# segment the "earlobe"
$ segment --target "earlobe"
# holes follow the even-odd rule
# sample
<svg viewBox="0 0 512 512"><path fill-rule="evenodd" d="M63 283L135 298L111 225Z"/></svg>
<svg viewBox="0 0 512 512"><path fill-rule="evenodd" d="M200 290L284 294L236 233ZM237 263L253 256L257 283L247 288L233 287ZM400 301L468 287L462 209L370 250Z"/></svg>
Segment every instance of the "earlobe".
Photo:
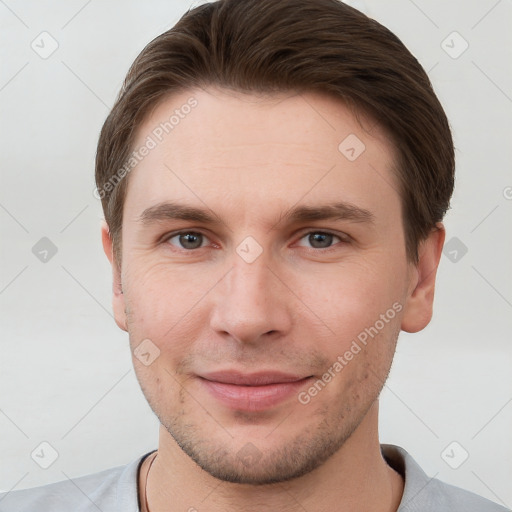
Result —
<svg viewBox="0 0 512 512"><path fill-rule="evenodd" d="M442 223L438 223L427 238L419 245L419 258L418 262L411 273L411 286L406 301L402 321L401 330L412 333L417 332L425 328L431 320L432 315L436 276L439 263L445 238L445 229Z"/></svg>
<svg viewBox="0 0 512 512"><path fill-rule="evenodd" d="M121 271L113 253L113 245L108 224L104 221L102 221L101 228L102 242L104 251L112 267L112 294L113 292L112 303L115 321L119 328L127 332L126 322L125 303L122 287Z"/></svg>

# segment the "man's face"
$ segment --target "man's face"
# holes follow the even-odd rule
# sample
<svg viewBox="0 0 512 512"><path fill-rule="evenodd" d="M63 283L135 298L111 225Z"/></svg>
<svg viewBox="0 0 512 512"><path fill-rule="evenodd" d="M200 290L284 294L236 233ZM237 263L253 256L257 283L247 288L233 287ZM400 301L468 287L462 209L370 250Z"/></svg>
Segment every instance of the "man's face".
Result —
<svg viewBox="0 0 512 512"><path fill-rule="evenodd" d="M130 174L123 216L121 277L123 294L115 294L114 305L117 323L129 332L135 370L148 402L172 439L202 468L220 479L249 483L279 482L311 471L338 450L362 422L376 400L389 371L397 338L417 282L416 267L407 263L399 193L390 168L393 162L392 147L379 128L366 121L364 130L344 105L320 94L280 95L269 99L210 89L175 94L157 107L139 129L134 150L148 142L148 136L158 142ZM154 130L178 109L180 120L159 142ZM198 103L194 108L180 109L192 95ZM192 209L202 210L203 217L191 213Z"/></svg>

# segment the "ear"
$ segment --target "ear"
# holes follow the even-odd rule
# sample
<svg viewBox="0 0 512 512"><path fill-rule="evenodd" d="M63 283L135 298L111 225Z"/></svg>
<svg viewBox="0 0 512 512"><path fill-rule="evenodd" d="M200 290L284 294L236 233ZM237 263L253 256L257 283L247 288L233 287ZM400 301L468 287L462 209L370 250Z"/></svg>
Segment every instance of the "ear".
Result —
<svg viewBox="0 0 512 512"><path fill-rule="evenodd" d="M445 229L443 223L438 223L431 232L427 239L421 242L418 251L419 260L417 264L411 263L410 284L405 304L404 313L402 319L401 330L412 333L417 332L425 328L431 320L433 305L436 275L440 259L445 238Z"/></svg>
<svg viewBox="0 0 512 512"><path fill-rule="evenodd" d="M127 331L126 323L125 302L124 295L122 290L121 273L118 263L114 256L113 245L108 225L105 221L102 221L101 230L103 249L112 267L113 282L112 289L113 294L112 301L114 316L116 323L122 330Z"/></svg>

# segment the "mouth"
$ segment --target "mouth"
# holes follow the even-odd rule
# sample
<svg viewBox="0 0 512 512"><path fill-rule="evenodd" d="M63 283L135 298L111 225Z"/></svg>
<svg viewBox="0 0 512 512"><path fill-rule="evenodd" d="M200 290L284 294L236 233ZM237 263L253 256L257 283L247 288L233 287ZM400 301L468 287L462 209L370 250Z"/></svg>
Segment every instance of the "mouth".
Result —
<svg viewBox="0 0 512 512"><path fill-rule="evenodd" d="M303 376L273 371L248 374L230 371L204 373L198 376L200 383L215 400L231 409L248 412L262 411L276 406L293 396L313 378L313 376Z"/></svg>

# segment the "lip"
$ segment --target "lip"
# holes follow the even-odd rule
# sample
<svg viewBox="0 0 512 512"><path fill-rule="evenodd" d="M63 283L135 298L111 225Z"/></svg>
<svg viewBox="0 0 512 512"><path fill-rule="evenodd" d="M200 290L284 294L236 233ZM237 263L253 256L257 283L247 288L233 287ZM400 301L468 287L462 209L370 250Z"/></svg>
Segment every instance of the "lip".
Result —
<svg viewBox="0 0 512 512"><path fill-rule="evenodd" d="M302 376L273 371L248 374L232 371L224 371L198 375L201 385L217 400L229 408L248 412L263 411L279 404L298 392L313 376Z"/></svg>
<svg viewBox="0 0 512 512"><path fill-rule="evenodd" d="M199 375L203 379L220 383L244 386L262 386L272 384L279 384L299 381L304 379L306 377L277 371L265 371L248 374L236 371L219 371L217 372L212 372Z"/></svg>

